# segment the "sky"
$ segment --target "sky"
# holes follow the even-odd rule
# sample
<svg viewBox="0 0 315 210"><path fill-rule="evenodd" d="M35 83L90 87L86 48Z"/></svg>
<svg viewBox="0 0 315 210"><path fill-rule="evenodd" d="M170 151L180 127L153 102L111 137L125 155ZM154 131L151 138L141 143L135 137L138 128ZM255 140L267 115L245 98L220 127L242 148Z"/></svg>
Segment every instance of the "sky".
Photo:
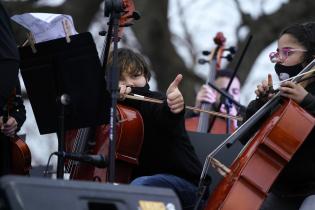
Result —
<svg viewBox="0 0 315 210"><path fill-rule="evenodd" d="M181 21L185 22L189 31L193 38L193 43L200 55L202 50L210 50L213 46L212 39L218 31L223 32L227 39L226 46L232 46L236 44L235 33L235 29L240 22L240 16L236 8L234 0L169 0L169 11L168 15L170 28L171 32L179 38L173 40L174 45L177 46L176 50L185 60L187 66L191 66L192 62L189 58L187 49L181 44L179 44L179 39L183 37L183 33ZM27 120L23 126L20 133L27 133L26 141L30 148L33 158L32 165L45 165L48 159L49 154L57 150L57 141L56 134L40 135L37 128L35 119L30 104L26 101L27 115ZM276 49L276 43L273 43L264 50L256 61L248 79L241 90L241 103L247 105L249 101L255 98L254 91L258 83L264 79L268 73L272 73L275 79L273 64L269 62L268 54ZM241 8L252 15L252 17L258 17L264 12L268 14L277 10L282 3L286 3L288 0L240 0ZM206 78L209 67L206 65L197 65L195 71L200 75ZM96 18L96 23L91 26L90 30L97 38L98 27L100 18ZM42 0L41 3L59 5L64 0ZM178 4L185 9L182 16L179 15ZM240 36L245 37L247 33L246 28L242 28ZM56 164L56 158L54 158L52 163ZM97 46L102 45L96 40ZM137 24L142 24L140 20Z"/></svg>

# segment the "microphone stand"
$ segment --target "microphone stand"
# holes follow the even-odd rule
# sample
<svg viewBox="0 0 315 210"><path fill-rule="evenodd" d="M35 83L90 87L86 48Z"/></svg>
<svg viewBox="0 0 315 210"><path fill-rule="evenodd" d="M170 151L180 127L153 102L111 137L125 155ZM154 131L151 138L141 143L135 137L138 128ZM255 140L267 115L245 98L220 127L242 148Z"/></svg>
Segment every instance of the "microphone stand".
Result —
<svg viewBox="0 0 315 210"><path fill-rule="evenodd" d="M220 106L217 107L221 107L222 102L224 102L226 110L228 115L230 114L230 109L232 108L232 104L234 104L239 107L241 108L244 106L239 103L240 102L235 101L231 95L226 92L226 91L219 88L215 85L212 83L208 82L207 84L212 88L214 89L221 94ZM226 119L226 132L227 134L230 133L230 119Z"/></svg>
<svg viewBox="0 0 315 210"><path fill-rule="evenodd" d="M219 88L215 85L212 83L208 82L207 84L212 88L214 89L222 95L222 97L224 97L229 100L229 102L234 104L239 107L243 107L243 105L238 102L234 100L232 96L225 91L227 90L223 90ZM221 102L223 101L222 99Z"/></svg>
<svg viewBox="0 0 315 210"><path fill-rule="evenodd" d="M239 60L238 59L238 64L237 62L234 72L233 70L233 75L232 75L228 84L225 90L226 93L228 93L231 85L239 69L241 63L248 48L253 36L251 35L250 35L243 50ZM215 117L214 117L209 127L209 130L211 130L212 125L213 127ZM215 110L220 110L222 103L221 101L218 106L216 107L217 109ZM222 94L219 90L217 88L216 90ZM208 83L212 88L214 86L212 86ZM243 107L241 104L239 107ZM235 100L232 101L236 102ZM227 96L226 94L225 96ZM236 104L235 102L234 104Z"/></svg>
<svg viewBox="0 0 315 210"><path fill-rule="evenodd" d="M232 104L229 99L222 97L222 94L221 96L221 100L224 100L225 110L226 108L226 114L230 115L230 111L233 105ZM226 119L226 133L228 134L230 133L231 123L231 119Z"/></svg>
<svg viewBox="0 0 315 210"><path fill-rule="evenodd" d="M64 129L65 121L64 123L65 118L64 113L65 115L65 109L64 104L61 103L61 96L59 100L58 100L60 111L58 117L58 128L57 132L58 140L58 150L59 152L63 152L64 150L64 136L65 132ZM62 157L58 157L57 164L57 171L56 175L58 179L63 179L64 177L64 158Z"/></svg>
<svg viewBox="0 0 315 210"><path fill-rule="evenodd" d="M115 155L116 133L116 120L117 110L116 110L118 95L118 81L119 77L118 62L118 54L117 50L118 46L118 35L120 14L123 10L122 2L113 0L105 0L104 4L105 4L104 14L106 17L110 16L109 29L107 34L105 51L104 53L103 70L107 72L107 89L111 96L110 118L109 129L109 172L107 176L109 182L114 182L115 178ZM113 61L109 71L106 71L107 66L106 65L108 57L111 41L112 39L114 44L113 51ZM115 32L112 34L113 30Z"/></svg>

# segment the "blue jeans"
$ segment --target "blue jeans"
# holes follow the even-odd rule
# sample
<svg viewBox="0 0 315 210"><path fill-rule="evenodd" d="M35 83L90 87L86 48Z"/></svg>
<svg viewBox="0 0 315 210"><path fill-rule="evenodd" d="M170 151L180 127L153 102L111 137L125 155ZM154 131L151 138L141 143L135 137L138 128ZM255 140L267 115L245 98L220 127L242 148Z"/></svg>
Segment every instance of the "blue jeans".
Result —
<svg viewBox="0 0 315 210"><path fill-rule="evenodd" d="M300 210L308 210L315 209L315 195L311 195L307 197L306 197L299 209Z"/></svg>
<svg viewBox="0 0 315 210"><path fill-rule="evenodd" d="M148 186L159 187L170 188L176 193L180 200L183 210L190 210L194 209L195 204L197 200L197 193L198 187L193 184L179 177L169 174L155 174L157 175L139 177L132 181L130 185L135 185Z"/></svg>

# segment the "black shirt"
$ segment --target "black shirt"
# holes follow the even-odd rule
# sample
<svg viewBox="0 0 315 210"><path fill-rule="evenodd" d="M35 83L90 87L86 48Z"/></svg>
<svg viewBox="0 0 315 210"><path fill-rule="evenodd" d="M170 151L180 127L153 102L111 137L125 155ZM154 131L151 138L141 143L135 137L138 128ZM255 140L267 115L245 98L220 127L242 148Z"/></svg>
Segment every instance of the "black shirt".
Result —
<svg viewBox="0 0 315 210"><path fill-rule="evenodd" d="M11 93L15 86L17 82L18 69L19 69L18 65L19 61L19 55L16 43L14 39L10 24L10 19L3 6L0 1L0 108L2 108L5 102Z"/></svg>
<svg viewBox="0 0 315 210"><path fill-rule="evenodd" d="M18 60L19 56L15 40L14 41L12 30L10 23L10 19L8 15L1 2L0 3L0 51L0 58L1 60L5 59L9 59Z"/></svg>
<svg viewBox="0 0 315 210"><path fill-rule="evenodd" d="M164 100L163 104L152 103L127 99L120 103L134 108L138 110L142 116L144 124L144 139L139 162L139 166L134 170L133 178L134 178L162 173L172 174L185 179L197 185L199 181L202 169L202 166L196 154L185 129L184 118L184 111L178 114L172 113L168 107L165 95L158 92L133 90L133 92L149 97Z"/></svg>

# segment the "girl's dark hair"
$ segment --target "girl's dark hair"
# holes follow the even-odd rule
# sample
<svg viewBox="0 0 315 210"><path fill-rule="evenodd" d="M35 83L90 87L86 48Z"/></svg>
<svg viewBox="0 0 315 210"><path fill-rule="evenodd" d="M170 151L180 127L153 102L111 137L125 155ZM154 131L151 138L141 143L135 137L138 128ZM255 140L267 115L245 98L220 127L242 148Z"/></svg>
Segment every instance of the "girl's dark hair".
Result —
<svg viewBox="0 0 315 210"><path fill-rule="evenodd" d="M130 49L126 48L119 48L117 54L118 52L118 68L120 72L120 76L122 76L122 73L125 72L129 74L130 75L141 75L143 74L145 78L149 81L151 76L148 65L144 59L144 57L140 54ZM112 52L109 58L108 64L112 64Z"/></svg>
<svg viewBox="0 0 315 210"><path fill-rule="evenodd" d="M307 23L294 24L286 28L280 33L280 37L285 34L289 34L296 38L299 43L305 47L307 51L304 58L305 62L307 63L311 62L314 58L315 52L315 22L305 22Z"/></svg>

